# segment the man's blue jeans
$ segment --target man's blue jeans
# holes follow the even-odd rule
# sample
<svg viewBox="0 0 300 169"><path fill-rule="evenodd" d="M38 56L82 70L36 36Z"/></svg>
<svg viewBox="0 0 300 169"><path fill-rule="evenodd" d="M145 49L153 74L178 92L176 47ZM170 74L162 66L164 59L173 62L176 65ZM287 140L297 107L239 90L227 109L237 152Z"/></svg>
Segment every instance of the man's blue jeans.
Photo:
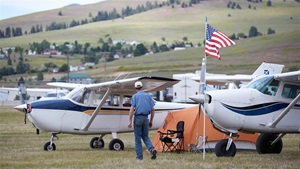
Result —
<svg viewBox="0 0 300 169"><path fill-rule="evenodd" d="M149 151L151 152L154 148L151 141L148 136L149 122L148 116L134 116L134 126L135 144L135 149L137 157L137 158L142 159L143 159L143 152L141 138Z"/></svg>

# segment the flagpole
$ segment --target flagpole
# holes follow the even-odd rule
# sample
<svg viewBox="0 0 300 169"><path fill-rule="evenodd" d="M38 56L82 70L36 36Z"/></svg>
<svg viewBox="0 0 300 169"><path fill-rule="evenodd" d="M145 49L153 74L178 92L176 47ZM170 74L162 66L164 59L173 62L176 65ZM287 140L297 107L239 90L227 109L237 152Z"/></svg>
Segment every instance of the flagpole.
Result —
<svg viewBox="0 0 300 169"><path fill-rule="evenodd" d="M206 124L205 120L206 122L205 110L204 103L203 106L203 110L204 108L203 115L203 160L205 160L206 150L205 152L206 142L206 138L205 140L206 134ZM205 48L206 38L207 24L207 20L208 20L206 16L205 29L205 37L204 46ZM204 76L206 76L206 55L204 50L204 55L205 69ZM206 79L204 78L205 79L204 82L204 89L203 93L205 90L205 83Z"/></svg>

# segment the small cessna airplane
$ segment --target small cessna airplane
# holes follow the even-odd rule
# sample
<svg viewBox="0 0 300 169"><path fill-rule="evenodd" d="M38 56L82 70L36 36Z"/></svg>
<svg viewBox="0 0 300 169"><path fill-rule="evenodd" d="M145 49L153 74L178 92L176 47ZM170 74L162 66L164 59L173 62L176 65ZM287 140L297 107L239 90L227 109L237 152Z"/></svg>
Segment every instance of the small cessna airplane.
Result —
<svg viewBox="0 0 300 169"><path fill-rule="evenodd" d="M44 150L48 151L52 151L56 149L54 142L57 134L61 133L85 135L94 134L98 134L101 136L92 138L90 142L90 148L104 148L104 143L103 139L104 135L111 133L113 138L109 144L109 150L124 150L124 143L119 139L117 139L117 133L132 132L134 129L126 127L128 124L130 104L131 97L136 91L133 86L136 81L141 81L143 84L143 90L146 92L150 92L159 91L171 86L172 86L179 81L173 79L158 77L146 77L140 77L118 80L95 84L74 86L75 88L64 97L56 99L35 101L28 104L22 104L14 108L25 113L25 122L27 117L37 129L37 135L39 130L52 133L51 140L44 145ZM194 106L190 104L171 103L163 102L156 102L155 107L155 115L152 129L158 129L164 122L164 120L169 111ZM63 85L68 86L68 84Z"/></svg>
<svg viewBox="0 0 300 169"><path fill-rule="evenodd" d="M300 133L300 70L298 71L257 77L244 87L240 89L210 91L206 91L198 101L199 103L204 104L204 108L206 115L210 118L213 125L216 129L230 136L228 137L230 138L221 140L216 144L215 152L218 157L233 157L236 153L236 148L232 138L238 137L237 132L255 133L256 132L261 133L256 142L256 148L259 154L272 153L280 153L282 149L282 137L288 133Z"/></svg>

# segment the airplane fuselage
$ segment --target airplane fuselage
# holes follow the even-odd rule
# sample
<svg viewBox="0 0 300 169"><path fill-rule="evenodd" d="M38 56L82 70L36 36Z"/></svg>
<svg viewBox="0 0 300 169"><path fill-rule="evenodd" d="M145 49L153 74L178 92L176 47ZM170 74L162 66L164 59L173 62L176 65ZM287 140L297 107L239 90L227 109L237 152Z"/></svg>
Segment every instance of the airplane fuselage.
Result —
<svg viewBox="0 0 300 169"><path fill-rule="evenodd" d="M249 83L245 88L236 90L230 90L212 91L206 92L207 101L204 105L208 115L215 125L222 129L231 133L237 133L237 131L241 131L265 133L300 133L300 102L299 98L300 89L300 85L296 80L298 73L298 71L283 75L287 79L279 81L280 77L271 75L258 78ZM290 107L291 101L293 103ZM283 113L288 111L288 113Z"/></svg>
<svg viewBox="0 0 300 169"><path fill-rule="evenodd" d="M87 131L80 130L88 121L96 108L96 106L88 106L84 104L77 103L71 100L66 98L67 99L60 99L31 102L32 111L27 114L28 119L39 129L47 132L56 133L83 134L103 134L115 132L119 133L122 132L128 132L133 131L133 128L128 128L129 110L130 107L116 106L103 106L99 112L95 119ZM155 109L155 113L152 130L161 127L168 112L172 110L181 109L187 107L194 106L192 105L183 104L160 102L156 102Z"/></svg>
<svg viewBox="0 0 300 169"><path fill-rule="evenodd" d="M238 93L231 90L217 91L206 92L211 96L211 102L206 104L205 105L208 115L213 121L219 127L231 132L235 133L238 131L258 132L263 133L300 133L300 105L296 104L290 111L278 124L274 129L267 126L274 121L280 114L285 107L287 107L290 102L290 99L279 99L273 96L263 94L258 91L254 89L239 89Z"/></svg>

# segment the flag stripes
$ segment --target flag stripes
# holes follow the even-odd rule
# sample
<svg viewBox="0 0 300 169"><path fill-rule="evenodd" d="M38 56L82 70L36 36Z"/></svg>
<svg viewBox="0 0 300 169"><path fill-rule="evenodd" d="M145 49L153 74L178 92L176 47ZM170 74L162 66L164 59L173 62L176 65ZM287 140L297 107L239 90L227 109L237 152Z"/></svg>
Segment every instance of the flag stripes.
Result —
<svg viewBox="0 0 300 169"><path fill-rule="evenodd" d="M205 55L214 57L220 60L219 48L235 45L236 43L230 39L227 35L217 30L211 26L212 25L207 24L206 29L206 34L205 51Z"/></svg>

